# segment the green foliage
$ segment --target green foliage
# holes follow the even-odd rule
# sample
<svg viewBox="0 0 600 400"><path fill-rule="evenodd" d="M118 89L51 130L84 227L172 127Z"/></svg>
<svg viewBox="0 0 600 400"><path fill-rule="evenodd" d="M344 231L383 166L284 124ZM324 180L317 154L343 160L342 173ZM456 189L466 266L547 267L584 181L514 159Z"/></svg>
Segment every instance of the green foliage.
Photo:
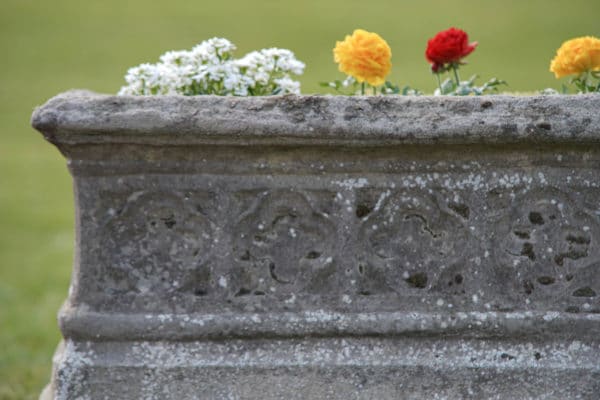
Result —
<svg viewBox="0 0 600 400"><path fill-rule="evenodd" d="M475 81L478 77L477 75L473 75L468 81L461 81L458 85L453 79L448 78L442 82L439 89L436 89L435 94L438 95L464 96L473 95L496 94L499 90L499 86L507 85L506 81L495 78L491 79L480 86L475 86Z"/></svg>
<svg viewBox="0 0 600 400"><path fill-rule="evenodd" d="M545 88L538 93L545 95L572 94L600 93L600 71L590 71L569 79L568 84L562 83L560 91L550 88Z"/></svg>
<svg viewBox="0 0 600 400"><path fill-rule="evenodd" d="M406 85L401 88L397 85L395 85L388 81L387 80L380 89L380 94L385 95L392 95L415 96L419 96L424 94L420 90L410 87L412 86Z"/></svg>
<svg viewBox="0 0 600 400"><path fill-rule="evenodd" d="M425 93L406 84L403 88L388 81L379 87L373 87L369 85L369 89L365 90L365 85L359 83L353 78L349 76L344 80L336 80L329 82L320 82L319 85L324 88L333 89L337 94L349 96L352 95L370 94L377 95L404 95L417 96L422 95ZM473 95L495 94L499 92L499 86L507 85L506 81L495 78L491 79L480 86L476 86L475 82L478 76L474 74L468 81L461 81L458 85L453 79L448 78L441 82L439 88L434 91L434 95L466 96Z"/></svg>
<svg viewBox="0 0 600 400"><path fill-rule="evenodd" d="M352 95L357 95L361 93L361 85L352 77L348 76L345 80L336 80L329 82L319 82L319 86L323 88L328 88L334 90L336 94L349 96Z"/></svg>
<svg viewBox="0 0 600 400"><path fill-rule="evenodd" d="M422 92L407 85L401 88L399 86L387 81L379 87L374 87L372 86L358 83L353 77L349 76L344 80L336 80L329 82L320 82L319 85L323 88L333 89L337 94L349 96L352 95L370 94L377 95L410 95L415 96L422 95ZM370 89L365 89L367 85Z"/></svg>
<svg viewBox="0 0 600 400"><path fill-rule="evenodd" d="M600 71L589 71L571 79L570 84L574 85L577 89L579 93L591 93L600 92Z"/></svg>

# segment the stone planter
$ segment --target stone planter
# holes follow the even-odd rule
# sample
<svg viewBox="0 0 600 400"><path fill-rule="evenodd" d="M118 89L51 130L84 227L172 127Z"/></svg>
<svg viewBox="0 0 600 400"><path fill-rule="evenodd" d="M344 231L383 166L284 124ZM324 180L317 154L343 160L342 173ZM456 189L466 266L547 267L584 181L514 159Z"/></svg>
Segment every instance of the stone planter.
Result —
<svg viewBox="0 0 600 400"><path fill-rule="evenodd" d="M600 393L600 96L439 98L289 96L262 98L182 97L118 97L75 91L57 96L33 113L33 125L66 156L74 181L77 239L71 291L58 319L64 339L55 356L53 379L45 394L48 399L348 399L520 398L597 399Z"/></svg>

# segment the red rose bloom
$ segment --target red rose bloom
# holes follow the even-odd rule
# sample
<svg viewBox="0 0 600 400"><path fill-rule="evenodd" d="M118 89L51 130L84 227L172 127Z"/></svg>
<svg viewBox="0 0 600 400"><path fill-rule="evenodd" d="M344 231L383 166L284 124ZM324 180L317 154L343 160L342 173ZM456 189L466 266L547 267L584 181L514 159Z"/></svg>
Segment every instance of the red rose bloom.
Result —
<svg viewBox="0 0 600 400"><path fill-rule="evenodd" d="M477 46L477 42L468 43L468 34L461 29L453 28L437 33L434 38L428 41L426 52L426 58L432 65L433 72L437 72L444 64L457 63L463 58L470 54Z"/></svg>

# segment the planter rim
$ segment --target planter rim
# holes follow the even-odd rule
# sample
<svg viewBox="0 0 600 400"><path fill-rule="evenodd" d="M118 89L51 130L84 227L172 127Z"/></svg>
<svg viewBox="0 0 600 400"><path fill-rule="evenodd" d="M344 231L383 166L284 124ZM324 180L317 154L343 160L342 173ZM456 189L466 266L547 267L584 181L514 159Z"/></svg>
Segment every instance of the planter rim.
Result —
<svg viewBox="0 0 600 400"><path fill-rule="evenodd" d="M425 144L503 144L530 143L600 144L600 95L554 96L514 96L500 95L473 97L447 97L294 95L258 97L186 96L120 96L99 94L83 90L72 90L56 96L33 112L31 124L50 141L57 144L120 143L135 143L155 145L221 144L228 145L278 145L375 146Z"/></svg>

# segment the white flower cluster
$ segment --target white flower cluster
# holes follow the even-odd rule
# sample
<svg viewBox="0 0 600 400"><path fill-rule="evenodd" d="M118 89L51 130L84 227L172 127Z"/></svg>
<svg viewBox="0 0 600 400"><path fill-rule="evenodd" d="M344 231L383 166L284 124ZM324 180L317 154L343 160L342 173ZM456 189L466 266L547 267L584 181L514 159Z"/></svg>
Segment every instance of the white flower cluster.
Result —
<svg viewBox="0 0 600 400"><path fill-rule="evenodd" d="M127 84L120 89L118 95L201 95L205 94L247 96L271 95L291 93L300 94L300 83L292 79L291 75L302 75L305 64L295 58L294 54L289 50L273 48L252 52L240 59L233 59L233 53L236 48L230 41L222 38L212 38L201 43L189 51L170 51L162 55L159 62L155 64L143 64L129 69L125 77Z"/></svg>

